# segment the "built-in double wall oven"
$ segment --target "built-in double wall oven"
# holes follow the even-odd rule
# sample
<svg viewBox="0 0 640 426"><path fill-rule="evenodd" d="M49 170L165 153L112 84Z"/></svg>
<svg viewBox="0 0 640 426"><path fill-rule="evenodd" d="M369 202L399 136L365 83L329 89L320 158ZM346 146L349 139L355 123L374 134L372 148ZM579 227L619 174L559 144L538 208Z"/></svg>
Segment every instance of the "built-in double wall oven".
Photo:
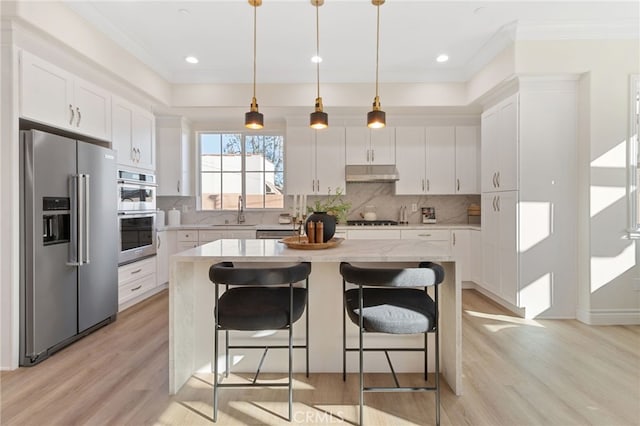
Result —
<svg viewBox="0 0 640 426"><path fill-rule="evenodd" d="M117 183L118 188L119 260L119 265L130 263L156 254L156 228L155 230L157 185L154 175L135 171L119 170Z"/></svg>

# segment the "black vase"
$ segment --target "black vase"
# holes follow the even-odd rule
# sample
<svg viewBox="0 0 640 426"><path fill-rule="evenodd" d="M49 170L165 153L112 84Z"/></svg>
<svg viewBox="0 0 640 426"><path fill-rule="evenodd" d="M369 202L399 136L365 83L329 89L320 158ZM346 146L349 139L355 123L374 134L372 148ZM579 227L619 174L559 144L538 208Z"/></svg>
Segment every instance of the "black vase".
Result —
<svg viewBox="0 0 640 426"><path fill-rule="evenodd" d="M335 216L327 214L326 212L315 212L308 216L305 222L305 233L308 228L307 225L309 221L316 222L323 222L323 242L327 242L334 236L335 232L336 224L336 220Z"/></svg>

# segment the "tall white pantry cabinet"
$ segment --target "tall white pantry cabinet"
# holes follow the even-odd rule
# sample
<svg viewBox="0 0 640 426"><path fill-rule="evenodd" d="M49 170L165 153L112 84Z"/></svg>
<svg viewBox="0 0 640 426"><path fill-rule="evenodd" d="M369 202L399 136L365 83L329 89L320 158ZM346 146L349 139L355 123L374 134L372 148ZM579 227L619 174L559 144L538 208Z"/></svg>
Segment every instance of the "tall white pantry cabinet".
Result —
<svg viewBox="0 0 640 426"><path fill-rule="evenodd" d="M517 92L495 103L483 112L481 123L481 159L483 276L481 288L507 307L529 318L574 318L577 300L577 231L575 210L577 199L577 81L570 78L530 77L518 79Z"/></svg>

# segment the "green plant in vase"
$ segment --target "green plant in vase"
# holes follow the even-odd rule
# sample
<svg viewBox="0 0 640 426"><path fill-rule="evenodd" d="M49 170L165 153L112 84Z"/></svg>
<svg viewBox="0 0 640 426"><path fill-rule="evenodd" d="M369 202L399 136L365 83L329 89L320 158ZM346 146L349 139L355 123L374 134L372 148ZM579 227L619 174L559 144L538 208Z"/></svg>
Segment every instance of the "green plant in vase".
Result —
<svg viewBox="0 0 640 426"><path fill-rule="evenodd" d="M348 213L351 207L351 203L344 200L343 190L338 187L332 195L330 190L327 198L315 201L314 205L307 208L308 212L324 212L335 217L336 219L336 223L346 223Z"/></svg>

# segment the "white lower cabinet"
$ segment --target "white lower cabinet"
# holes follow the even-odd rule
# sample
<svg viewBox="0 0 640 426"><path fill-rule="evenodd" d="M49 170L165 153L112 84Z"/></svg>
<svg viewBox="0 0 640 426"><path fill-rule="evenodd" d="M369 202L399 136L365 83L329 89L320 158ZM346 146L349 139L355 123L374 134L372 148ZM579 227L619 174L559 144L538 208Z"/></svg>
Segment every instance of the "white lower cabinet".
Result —
<svg viewBox="0 0 640 426"><path fill-rule="evenodd" d="M477 284L481 284L483 282L482 275L483 255L482 244L482 232L479 230L470 230L470 275L471 273L470 280Z"/></svg>
<svg viewBox="0 0 640 426"><path fill-rule="evenodd" d="M177 233L177 244L176 242L178 252L184 251L199 246L198 239L198 230L187 230L189 231L182 230L178 230Z"/></svg>
<svg viewBox="0 0 640 426"><path fill-rule="evenodd" d="M361 229L353 230L351 229L347 231L347 239L401 239L401 231L396 229L372 229L368 230L364 229L360 230Z"/></svg>
<svg viewBox="0 0 640 426"><path fill-rule="evenodd" d="M483 274L481 286L495 295L515 306L518 305L517 295L518 277L517 229L516 225L517 213L517 191L507 191L503 192L486 193L482 195L483 224L482 229Z"/></svg>
<svg viewBox="0 0 640 426"><path fill-rule="evenodd" d="M415 230L401 230L401 239L415 239L426 240L432 242L434 246L434 248L443 253L451 253L450 229L417 229Z"/></svg>
<svg viewBox="0 0 640 426"><path fill-rule="evenodd" d="M120 311L143 299L148 292L156 288L157 284L156 272L157 266L157 260L155 256L122 266L118 268L118 281L119 295L118 299Z"/></svg>
<svg viewBox="0 0 640 426"><path fill-rule="evenodd" d="M460 272L462 281L471 281L471 262L470 239L470 230L451 230L451 242L452 254L456 262L460 264L459 270Z"/></svg>

